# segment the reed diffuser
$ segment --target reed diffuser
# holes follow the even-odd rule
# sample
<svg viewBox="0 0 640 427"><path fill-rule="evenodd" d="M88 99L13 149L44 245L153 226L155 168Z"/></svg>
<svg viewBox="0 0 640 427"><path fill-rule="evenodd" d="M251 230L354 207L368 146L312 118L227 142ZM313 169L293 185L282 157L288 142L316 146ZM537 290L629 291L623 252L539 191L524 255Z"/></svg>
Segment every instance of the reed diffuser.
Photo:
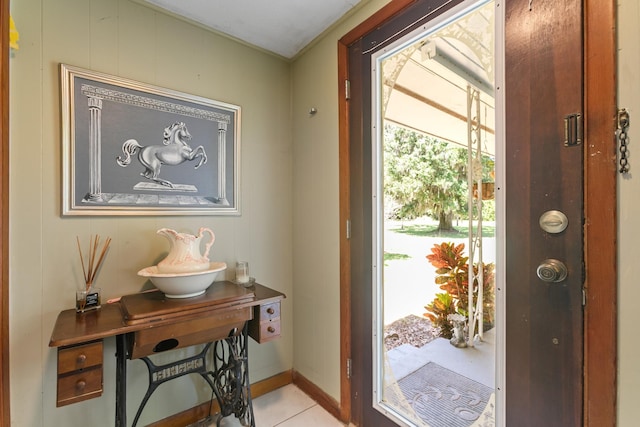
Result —
<svg viewBox="0 0 640 427"><path fill-rule="evenodd" d="M102 249L98 255L101 237L98 235L90 237L88 255L86 265L79 238L77 236L77 244L79 252L85 284L84 289L76 291L76 311L80 313L90 310L101 308L101 289L94 286L96 276L103 262L112 238L107 237L102 245Z"/></svg>

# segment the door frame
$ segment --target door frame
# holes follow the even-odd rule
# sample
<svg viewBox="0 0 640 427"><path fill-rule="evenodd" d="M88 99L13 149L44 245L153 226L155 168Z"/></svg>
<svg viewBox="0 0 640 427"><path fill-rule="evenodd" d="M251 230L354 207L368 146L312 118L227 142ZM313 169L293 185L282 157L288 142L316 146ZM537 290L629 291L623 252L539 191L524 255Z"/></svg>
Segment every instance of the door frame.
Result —
<svg viewBox="0 0 640 427"><path fill-rule="evenodd" d="M0 281L0 419L1 425L10 425L10 398L9 385L10 379L9 356L9 225L9 56L10 52L9 43L9 19L10 13L9 0L0 0L0 38L0 104L0 150L1 154L0 165Z"/></svg>
<svg viewBox="0 0 640 427"><path fill-rule="evenodd" d="M584 219L584 246L586 303L584 311L584 365L583 422L586 427L616 426L617 365L617 177L617 149L615 137L617 103L616 94L616 0L584 0ZM350 154L349 101L345 84L349 77L348 62L348 47L412 4L417 0L391 0L388 4L357 26L338 41L339 155L339 199L341 330L340 366L341 378L340 414L343 421L362 419L361 415L352 413L360 408L352 408L351 401L352 389L349 366L352 358L351 303L351 264L349 232L350 210Z"/></svg>

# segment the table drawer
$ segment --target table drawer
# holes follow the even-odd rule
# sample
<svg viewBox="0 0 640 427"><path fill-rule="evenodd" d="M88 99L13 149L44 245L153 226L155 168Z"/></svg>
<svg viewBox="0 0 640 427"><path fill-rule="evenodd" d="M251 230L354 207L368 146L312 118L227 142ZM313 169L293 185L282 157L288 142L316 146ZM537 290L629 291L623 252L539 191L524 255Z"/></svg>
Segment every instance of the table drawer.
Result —
<svg viewBox="0 0 640 427"><path fill-rule="evenodd" d="M140 330L129 335L129 358L134 359L165 351L223 339L227 337L232 330L236 329L238 334L242 332L245 322L252 318L251 306L246 308L231 310L221 313L205 313L200 317L151 328Z"/></svg>
<svg viewBox="0 0 640 427"><path fill-rule="evenodd" d="M103 342L101 341L94 342L82 345L71 347L60 348L58 351L58 374L61 375L70 372L90 368L90 367L102 365L103 361Z"/></svg>
<svg viewBox="0 0 640 427"><path fill-rule="evenodd" d="M280 302L275 302L273 303L267 304L259 306L259 310L257 310L256 316L260 322L264 321L268 321L280 318Z"/></svg>
<svg viewBox="0 0 640 427"><path fill-rule="evenodd" d="M81 401L100 396L102 395L103 383L103 371L101 366L97 366L89 369L59 377L57 383L57 405L58 407Z"/></svg>
<svg viewBox="0 0 640 427"><path fill-rule="evenodd" d="M270 303L254 307L254 319L249 322L249 335L259 343L267 342L280 337L281 333L280 320L280 301Z"/></svg>
<svg viewBox="0 0 640 427"><path fill-rule="evenodd" d="M260 326L259 335L257 340L260 344L280 337L281 330L280 325L280 319L272 321L266 322L261 323Z"/></svg>

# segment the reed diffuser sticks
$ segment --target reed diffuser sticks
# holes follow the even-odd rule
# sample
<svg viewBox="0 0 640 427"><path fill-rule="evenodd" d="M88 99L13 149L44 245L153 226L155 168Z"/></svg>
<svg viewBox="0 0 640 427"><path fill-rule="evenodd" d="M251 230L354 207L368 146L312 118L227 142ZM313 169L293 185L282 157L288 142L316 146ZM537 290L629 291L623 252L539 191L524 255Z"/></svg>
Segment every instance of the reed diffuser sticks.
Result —
<svg viewBox="0 0 640 427"><path fill-rule="evenodd" d="M111 241L111 237L107 237L103 245L99 256L97 256L100 243L100 235L90 237L88 257L87 258L87 267L85 267L85 262L80 243L79 237L77 237L77 243L81 261L86 290L89 291L95 280L97 273L103 262Z"/></svg>

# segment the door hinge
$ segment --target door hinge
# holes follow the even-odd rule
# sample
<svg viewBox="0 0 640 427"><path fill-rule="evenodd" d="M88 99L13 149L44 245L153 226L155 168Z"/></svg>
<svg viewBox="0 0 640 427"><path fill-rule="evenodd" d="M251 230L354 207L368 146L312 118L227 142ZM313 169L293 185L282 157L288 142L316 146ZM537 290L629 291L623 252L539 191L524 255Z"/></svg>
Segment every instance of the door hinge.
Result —
<svg viewBox="0 0 640 427"><path fill-rule="evenodd" d="M346 369L347 379L351 379L352 375L352 359L348 358L346 362Z"/></svg>
<svg viewBox="0 0 640 427"><path fill-rule="evenodd" d="M348 241L351 237L351 222L350 220L346 220L346 238Z"/></svg>
<svg viewBox="0 0 640 427"><path fill-rule="evenodd" d="M586 263L582 260L581 266L581 270L582 298L582 303L583 307L586 306L587 300L587 291L584 285L586 281Z"/></svg>
<svg viewBox="0 0 640 427"><path fill-rule="evenodd" d="M582 144L583 138L583 134L582 115L579 113L576 113L565 116L564 120L565 124L565 136L564 145L568 147L575 146Z"/></svg>
<svg viewBox="0 0 640 427"><path fill-rule="evenodd" d="M346 79L345 82L345 98L346 100L350 100L351 96L350 84L350 80Z"/></svg>

